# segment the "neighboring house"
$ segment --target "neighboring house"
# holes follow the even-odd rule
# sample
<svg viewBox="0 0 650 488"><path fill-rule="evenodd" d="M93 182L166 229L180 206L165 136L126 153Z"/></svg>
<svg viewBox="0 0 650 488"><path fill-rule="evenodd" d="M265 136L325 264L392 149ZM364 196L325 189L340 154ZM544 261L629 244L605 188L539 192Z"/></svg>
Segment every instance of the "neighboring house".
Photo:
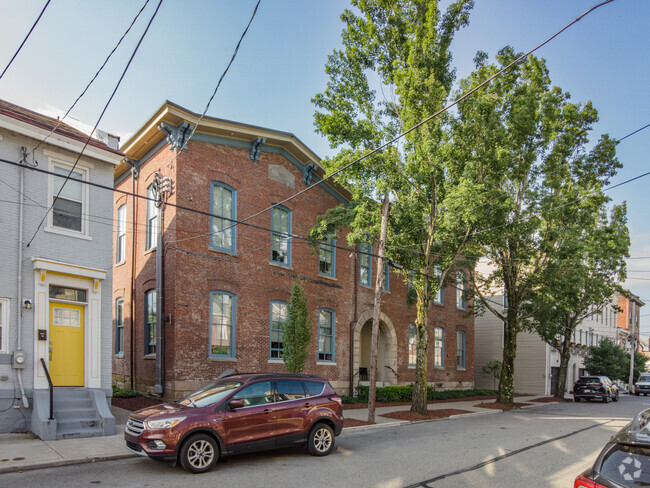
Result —
<svg viewBox="0 0 650 488"><path fill-rule="evenodd" d="M632 335L637 342L639 340L640 326L639 322L640 312L640 308L646 304L637 296L633 294L628 290L624 290L624 294L618 295L617 300L617 305L621 312L618 316L617 321L617 344L629 351Z"/></svg>
<svg viewBox="0 0 650 488"><path fill-rule="evenodd" d="M111 396L112 270L112 192L71 180L61 186L87 140L86 134L61 122L45 143L39 144L57 126L58 120L0 100L0 186L3 197L0 201L2 272L0 276L0 432L31 431L44 439L114 434L114 419L110 414L108 402ZM73 172L75 178L112 187L114 168L123 157L120 151L92 138ZM44 363L54 384L54 419L50 420L49 386ZM40 223L61 187L60 195L40 227ZM22 162L21 166L8 164Z"/></svg>
<svg viewBox="0 0 650 488"><path fill-rule="evenodd" d="M368 382L374 282L377 271L373 245L357 246L357 252L333 246L349 247L343 235L322 243L316 252L307 242L294 236L306 236L319 215L349 199L347 191L330 181L242 224L233 226L232 221L246 218L307 188L324 176L317 156L292 134L205 116L190 142L186 142L199 116L167 101L122 148L128 160L116 169L115 189L154 197L156 179L170 178L166 202L218 216L214 217L165 204L161 210L152 202L116 192L114 201L115 241L113 296L115 320L113 374L116 383L173 398L203 386L227 370L284 372L282 333L293 281L300 278L306 293L313 334L305 371L327 378L340 393L351 393L358 382ZM473 387L473 317L465 317L465 300L449 286L429 312L430 366L429 381L444 387L465 388ZM407 288L399 274L384 270L388 279L382 305L378 358L378 384L408 384L414 381L415 348L414 329L417 308L406 305ZM158 282L156 276L158 229L162 231L164 262Z"/></svg>
<svg viewBox="0 0 650 488"><path fill-rule="evenodd" d="M560 356L558 350L545 342L535 333L522 332L517 335L517 355L515 361L514 387L516 393L526 393L544 395L554 395L559 374ZM575 381L585 373L584 362L588 347L599 344L606 337L614 341L617 334L616 296L600 313L589 315L573 332L571 352L566 385L566 392L571 391ZM481 370L492 359L502 360L503 354L505 324L487 310L484 315L475 317L475 383L477 388L493 388L493 376ZM504 294L496 291L490 301L497 303L504 303ZM487 272L487 261L482 259L477 269Z"/></svg>

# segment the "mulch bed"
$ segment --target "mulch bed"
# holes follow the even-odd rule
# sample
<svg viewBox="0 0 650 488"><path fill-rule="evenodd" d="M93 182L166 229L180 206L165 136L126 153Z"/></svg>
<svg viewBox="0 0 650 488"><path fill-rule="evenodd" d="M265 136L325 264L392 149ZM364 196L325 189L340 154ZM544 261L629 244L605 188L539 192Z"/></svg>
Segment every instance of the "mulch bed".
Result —
<svg viewBox="0 0 650 488"><path fill-rule="evenodd" d="M428 405L461 401L470 401L485 400L496 399L496 395L489 396L473 396L455 399L435 400L431 400L427 402ZM411 402L377 402L375 407L403 406L411 405ZM368 402L360 402L362 403L348 404L344 404L343 407L344 410L349 409L355 409L368 408Z"/></svg>
<svg viewBox="0 0 650 488"><path fill-rule="evenodd" d="M111 402L114 406L127 410L132 411L136 411L145 408L163 403L163 400L157 398L149 397L143 395L135 397L129 398L124 398L112 397Z"/></svg>
<svg viewBox="0 0 650 488"><path fill-rule="evenodd" d="M543 397L535 399L530 400L531 402L544 403L549 403L570 401L572 401L567 399L563 399L551 396L552 397Z"/></svg>
<svg viewBox="0 0 650 488"><path fill-rule="evenodd" d="M436 409L432 410L428 410L428 415L422 415L418 413L407 410L387 413L381 415L381 416L398 420L407 421L416 421L433 419L447 418L454 415L473 413L469 411L457 409Z"/></svg>
<svg viewBox="0 0 650 488"><path fill-rule="evenodd" d="M506 411L508 410L512 410L513 407L508 405L495 402L490 402L488 403L481 403L474 405L475 407L497 409ZM530 403L514 403L514 408L518 408L533 405Z"/></svg>

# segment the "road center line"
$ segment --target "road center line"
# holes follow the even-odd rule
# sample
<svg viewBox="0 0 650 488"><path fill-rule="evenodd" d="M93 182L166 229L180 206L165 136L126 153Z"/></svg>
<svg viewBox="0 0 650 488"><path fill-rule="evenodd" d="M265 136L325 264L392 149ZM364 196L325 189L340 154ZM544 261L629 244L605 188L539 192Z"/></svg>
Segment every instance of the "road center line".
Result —
<svg viewBox="0 0 650 488"><path fill-rule="evenodd" d="M445 474L430 479L406 486L405 488L414 488L421 487L430 488L428 484L454 476L476 470L526 451L554 442L564 439L597 427L601 427L615 421L615 418L602 423L598 423L557 437L539 442L507 453L490 459L470 467L458 470Z"/></svg>

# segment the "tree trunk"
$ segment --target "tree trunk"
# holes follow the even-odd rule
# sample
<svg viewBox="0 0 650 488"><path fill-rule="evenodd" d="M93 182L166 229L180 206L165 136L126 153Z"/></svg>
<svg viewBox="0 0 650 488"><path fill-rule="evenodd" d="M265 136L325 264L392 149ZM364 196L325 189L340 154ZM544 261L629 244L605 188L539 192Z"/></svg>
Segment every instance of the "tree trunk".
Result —
<svg viewBox="0 0 650 488"><path fill-rule="evenodd" d="M368 422L375 423L375 418L376 381L377 375L377 361L379 324L381 309L381 296L384 283L384 260L389 203L388 193L386 194L382 203L381 229L378 248L377 271L377 275L375 285L371 345L368 409Z"/></svg>
<svg viewBox="0 0 650 488"><path fill-rule="evenodd" d="M567 331L563 335L563 339L560 351L560 366L557 385L554 397L563 399L568 375L568 367L570 359L570 346L571 332L576 327L569 318L567 321Z"/></svg>
<svg viewBox="0 0 650 488"><path fill-rule="evenodd" d="M427 379L428 367L427 363L428 353L428 336L427 325L428 321L427 314L428 309L427 290L426 284L425 289L423 294L418 296L416 325L417 337L416 363L415 380L412 392L412 400L411 411L424 415L428 414L427 399Z"/></svg>
<svg viewBox="0 0 650 488"><path fill-rule="evenodd" d="M509 315L506 321L505 341L504 342L502 366L497 398L497 402L510 406L514 406L514 362L516 357L517 339L517 325L516 318Z"/></svg>

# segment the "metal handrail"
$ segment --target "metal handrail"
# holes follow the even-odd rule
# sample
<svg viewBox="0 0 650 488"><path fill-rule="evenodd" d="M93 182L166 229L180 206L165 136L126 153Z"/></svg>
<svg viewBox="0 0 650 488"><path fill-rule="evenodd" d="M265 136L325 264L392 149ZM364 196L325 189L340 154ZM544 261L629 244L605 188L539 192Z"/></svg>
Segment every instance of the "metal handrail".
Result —
<svg viewBox="0 0 650 488"><path fill-rule="evenodd" d="M54 387L50 376L49 371L46 365L44 358L40 358L40 361L44 369L48 383L49 387L49 420L54 420L53 413L53 389Z"/></svg>

